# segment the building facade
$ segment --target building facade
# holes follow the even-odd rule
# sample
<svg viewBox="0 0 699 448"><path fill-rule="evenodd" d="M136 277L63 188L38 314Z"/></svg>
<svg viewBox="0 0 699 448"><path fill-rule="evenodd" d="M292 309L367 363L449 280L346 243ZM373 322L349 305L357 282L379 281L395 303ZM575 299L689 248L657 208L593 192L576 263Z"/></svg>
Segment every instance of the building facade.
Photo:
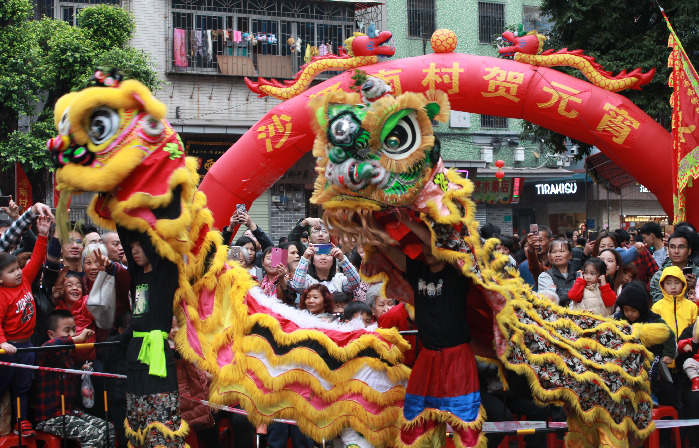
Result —
<svg viewBox="0 0 699 448"><path fill-rule="evenodd" d="M397 59L431 53L430 37L435 29L447 28L456 32L458 40L457 52L496 57L495 40L505 28L523 24L525 30L535 29L545 34L551 27L539 10L539 0L506 0L502 1L386 0L385 5L368 0L361 2L330 0L37 0L37 15L55 17L76 25L77 12L88 5L105 3L120 5L133 13L137 27L130 45L149 54L164 85L154 95L169 107L167 119L179 133L190 156L199 157L202 178L221 155L279 101L271 97L258 98L244 84L244 77L290 79L310 56L312 48L333 54L356 31L367 31L370 22L393 33ZM589 204L597 200L597 189L573 161L575 147L564 155L549 154L541 141L520 140L521 120L453 111L449 123L436 125L435 133L440 140L444 165L455 168L474 182L478 221L497 224L504 234L523 231L533 222L565 230L593 220L599 225L605 218L614 229L617 223L634 222L631 216L665 216L645 193L636 199L620 200L611 194L609 211L594 204L594 214ZM315 176L313 158L309 152L251 206L252 219L275 239L287 234L299 218L321 214L309 201ZM557 183L575 185L576 192L549 194ZM496 180L494 161L504 160L505 179ZM335 75L327 72L319 77L319 81ZM641 201L636 210L632 201Z"/></svg>
<svg viewBox="0 0 699 448"><path fill-rule="evenodd" d="M110 4L119 5L132 12L136 22L136 33L130 44L150 56L164 85L154 95L168 107L167 118L182 139L188 155L199 158L202 177L221 155L271 109L280 103L271 97L259 98L246 87L244 77L292 79L300 67L314 54L312 50L336 55L341 44L356 31L365 31L372 22L383 28L384 7L374 0L352 1L242 0L37 0L36 15L58 18L76 25L77 12L82 8L96 4ZM309 203L314 177L314 161L309 153L250 207L251 218L275 240L289 231L299 218L319 215ZM318 82L333 76L332 72L318 76Z"/></svg>

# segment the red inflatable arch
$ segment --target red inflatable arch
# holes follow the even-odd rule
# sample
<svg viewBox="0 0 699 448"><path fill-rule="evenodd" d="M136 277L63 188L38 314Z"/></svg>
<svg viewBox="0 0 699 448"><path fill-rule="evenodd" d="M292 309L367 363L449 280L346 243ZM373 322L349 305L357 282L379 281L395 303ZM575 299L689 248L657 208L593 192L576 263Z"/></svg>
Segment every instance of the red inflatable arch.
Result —
<svg viewBox="0 0 699 448"><path fill-rule="evenodd" d="M532 66L510 60L455 53L434 54L395 60L364 67L365 72L391 82L396 92L442 90L448 94L452 110L524 119L575 139L595 145L619 166L626 170L655 195L668 215L672 216L671 135L657 123L626 98L552 69ZM204 178L200 188L209 198L209 204L219 228L227 225L237 203L249 204L273 184L305 153L312 149L314 133L311 127L311 112L307 106L309 98L339 89L350 90L352 72L348 71L322 83L272 109L219 159ZM692 216L693 209L687 209L687 220L699 223L699 216ZM696 198L687 197L687 204Z"/></svg>

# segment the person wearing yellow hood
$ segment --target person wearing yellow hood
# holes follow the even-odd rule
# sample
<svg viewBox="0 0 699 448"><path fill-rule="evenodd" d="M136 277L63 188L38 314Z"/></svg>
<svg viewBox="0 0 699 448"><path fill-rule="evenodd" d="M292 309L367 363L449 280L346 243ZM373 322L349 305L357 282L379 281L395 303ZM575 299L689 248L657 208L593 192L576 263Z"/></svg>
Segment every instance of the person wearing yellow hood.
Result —
<svg viewBox="0 0 699 448"><path fill-rule="evenodd" d="M694 324L697 318L699 307L693 302L685 298L685 293L687 285L686 279L680 268L676 266L668 266L663 271L660 279L660 283L663 299L655 303L652 307L652 311L660 315L675 333L676 340L684 329Z"/></svg>
<svg viewBox="0 0 699 448"><path fill-rule="evenodd" d="M659 285L662 292L663 298L654 303L651 310L662 317L675 334L675 340L678 341L684 329L693 325L697 318L699 309L696 304L684 297L687 286L687 281L679 266L668 266L663 270L659 280ZM677 367L675 361L667 365L673 382L662 380L659 384L660 389L658 396L660 404L676 407L681 418L692 418L691 406L683 400L683 377L682 366Z"/></svg>

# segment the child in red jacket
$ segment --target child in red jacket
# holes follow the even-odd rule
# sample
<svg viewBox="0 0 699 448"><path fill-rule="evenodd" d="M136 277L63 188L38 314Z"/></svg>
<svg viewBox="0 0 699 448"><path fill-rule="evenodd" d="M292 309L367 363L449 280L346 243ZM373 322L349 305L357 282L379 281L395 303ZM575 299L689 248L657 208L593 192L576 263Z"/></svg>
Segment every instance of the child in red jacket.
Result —
<svg viewBox="0 0 699 448"><path fill-rule="evenodd" d="M11 362L22 364L34 364L35 357L33 352L17 352L17 348L31 347L30 338L34 331L36 320L34 298L32 292L32 284L46 258L47 239L52 217L42 215L37 222L38 236L31 258L24 269L20 269L16 256L0 251L0 349L4 350L4 354L0 355L0 361ZM0 366L0 397L8 388L11 392L13 409L19 399L21 422L16 425L15 433L21 431L24 438L36 435L26 416L28 407L28 393L31 386L32 370ZM17 415L17 409L13 410L13 415Z"/></svg>
<svg viewBox="0 0 699 448"><path fill-rule="evenodd" d="M697 323L698 319L694 324L691 338L683 339L678 342L678 352L683 353L692 353L693 356L687 359L683 364L683 369L685 373L691 381L691 391L699 391L699 329Z"/></svg>
<svg viewBox="0 0 699 448"><path fill-rule="evenodd" d="M617 296L606 280L606 272L607 266L605 262L598 258L591 258L584 263L581 277L577 278L573 286L570 290L568 296L571 300L571 309L581 311L588 311L606 317L611 316L614 310L614 306Z"/></svg>

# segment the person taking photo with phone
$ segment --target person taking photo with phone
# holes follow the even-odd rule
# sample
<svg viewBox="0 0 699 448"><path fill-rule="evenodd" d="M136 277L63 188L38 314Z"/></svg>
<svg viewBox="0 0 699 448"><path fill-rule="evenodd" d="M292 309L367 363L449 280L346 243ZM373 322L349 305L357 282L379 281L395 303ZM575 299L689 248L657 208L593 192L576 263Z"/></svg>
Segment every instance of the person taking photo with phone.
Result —
<svg viewBox="0 0 699 448"><path fill-rule="evenodd" d="M549 259L549 245L552 238L552 230L547 226L539 226L533 223L530 227L530 232L527 236L528 245L527 246L527 260L520 265L520 270L524 269L528 269L535 281L535 285L532 286L538 286L538 279L541 273L549 269L551 265Z"/></svg>
<svg viewBox="0 0 699 448"><path fill-rule="evenodd" d="M659 270L652 277L650 283L650 292L654 303L660 301L663 297L660 281L661 276L664 269L670 266L676 266L681 270L686 280L687 286L685 294L690 290L696 290L697 280L697 275L699 275L699 267L690 258L692 252L690 238L682 228L678 228L669 236L667 244L667 258Z"/></svg>
<svg viewBox="0 0 699 448"><path fill-rule="evenodd" d="M248 238L253 242L249 247L244 243L240 243L240 237L235 243L236 246L245 246L249 254L249 264L246 258L246 268L251 269L253 264L259 268L262 268L262 252L269 247L274 246L268 235L258 226L253 221L246 209L245 204L237 204L236 210L231 217L229 225L222 230L222 236L224 244L229 244L236 227L240 224L246 225L247 230L242 237Z"/></svg>
<svg viewBox="0 0 699 448"><path fill-rule="evenodd" d="M350 295L359 285L360 281L359 274L357 270L339 248L332 244L316 244L310 243L300 260L290 284L293 289L299 292L316 283L322 283L332 292L340 291ZM338 267L342 269L341 273Z"/></svg>

